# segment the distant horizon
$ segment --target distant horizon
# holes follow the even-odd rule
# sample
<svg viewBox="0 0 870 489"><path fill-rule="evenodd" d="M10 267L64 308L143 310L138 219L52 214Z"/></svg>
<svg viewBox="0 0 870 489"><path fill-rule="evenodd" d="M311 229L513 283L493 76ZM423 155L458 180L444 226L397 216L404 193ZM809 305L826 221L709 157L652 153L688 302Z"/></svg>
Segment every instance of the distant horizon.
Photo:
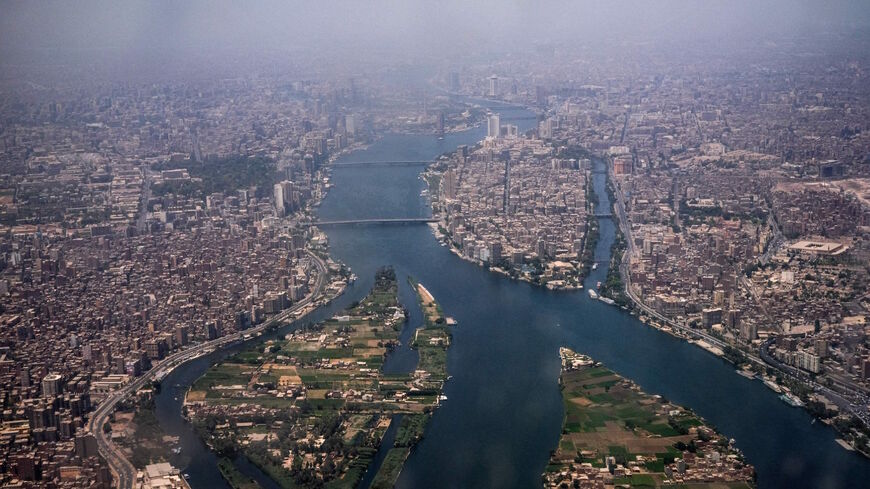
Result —
<svg viewBox="0 0 870 489"><path fill-rule="evenodd" d="M543 7L535 2L475 2L447 1L434 8L425 2L377 1L373 2L329 1L313 5L309 2L193 2L18 1L5 2L0 17L0 53L5 53L2 62L49 55L60 58L75 53L149 54L172 61L173 56L236 56L309 51L309 56L327 55L337 62L353 62L376 53L391 54L399 59L444 61L474 53L511 53L549 44L595 45L598 49L619 51L622 43L641 43L679 52L682 47L707 45L712 50L756 43L760 40L845 38L866 40L870 25L870 3L852 0L830 2L777 0L770 2L732 1L697 2L681 0L638 3L622 1L608 3L555 1Z"/></svg>

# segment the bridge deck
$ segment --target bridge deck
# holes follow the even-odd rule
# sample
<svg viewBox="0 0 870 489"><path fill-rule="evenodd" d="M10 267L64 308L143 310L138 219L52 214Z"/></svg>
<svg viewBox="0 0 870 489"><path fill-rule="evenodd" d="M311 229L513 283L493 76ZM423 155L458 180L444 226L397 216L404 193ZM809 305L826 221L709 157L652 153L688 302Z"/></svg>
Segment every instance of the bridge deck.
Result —
<svg viewBox="0 0 870 489"><path fill-rule="evenodd" d="M335 220L319 221L302 224L308 226L327 226L350 225L379 224L423 224L439 221L435 218L384 218L380 219L365 219Z"/></svg>
<svg viewBox="0 0 870 489"><path fill-rule="evenodd" d="M346 162L335 162L328 166L337 167L358 167L381 166L421 166L430 164L433 161L425 160L398 160L394 161L368 161Z"/></svg>

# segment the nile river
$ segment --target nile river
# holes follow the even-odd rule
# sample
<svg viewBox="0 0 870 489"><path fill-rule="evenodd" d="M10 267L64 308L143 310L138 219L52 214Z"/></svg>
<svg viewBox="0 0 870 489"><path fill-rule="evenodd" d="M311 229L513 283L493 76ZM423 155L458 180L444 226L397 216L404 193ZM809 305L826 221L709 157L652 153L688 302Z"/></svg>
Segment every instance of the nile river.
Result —
<svg viewBox="0 0 870 489"><path fill-rule="evenodd" d="M860 486L870 480L870 461L838 447L834 430L813 421L805 411L788 406L761 383L736 375L733 366L697 347L646 326L621 309L590 299L584 291L555 292L514 281L462 260L438 243L427 225L338 227L327 229L332 256L351 267L360 278L333 304L315 312L313 319L324 318L368 293L377 267L393 265L400 280L400 298L412 312L407 331L420 324L420 314L404 276L412 275L427 287L443 306L446 314L459 320L448 356L448 370L454 378L445 385L446 402L435 413L424 438L410 456L397 484L400 488L540 487L540 476L559 437L563 412L558 383L560 345L596 358L618 373L637 382L646 392L658 394L694 410L735 441L756 468L760 488L843 488ZM321 219L426 217L431 211L421 192L425 187L419 175L423 167L368 167L334 169L331 189L317 213ZM167 433L181 437L182 454L175 459L189 475L193 488L227 487L216 470L216 460L181 418L181 401L188 386L212 364L229 353L225 351L203 357L176 370L163 381L164 388L157 400L157 415ZM340 160L346 162L414 160L430 160L463 144L474 144L485 135L482 127L437 139L433 136L391 135ZM601 236L596 251L596 260L604 262L587 280L588 285L604 279L615 226L605 217L600 224ZM602 210L609 207L603 168L599 163L593 180ZM515 108L498 108L506 124L515 116L522 131L530 126L529 113ZM259 471L239 459L238 466L266 487L274 487ZM400 350L393 363L404 369L416 360L412 351Z"/></svg>

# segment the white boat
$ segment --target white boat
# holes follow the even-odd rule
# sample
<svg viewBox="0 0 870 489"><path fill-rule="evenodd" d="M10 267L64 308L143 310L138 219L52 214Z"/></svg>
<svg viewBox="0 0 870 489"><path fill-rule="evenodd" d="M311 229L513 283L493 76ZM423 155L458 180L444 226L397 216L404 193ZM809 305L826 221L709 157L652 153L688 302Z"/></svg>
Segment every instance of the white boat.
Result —
<svg viewBox="0 0 870 489"><path fill-rule="evenodd" d="M788 404L793 407L803 407L804 403L796 396L790 393L784 393L779 398Z"/></svg>
<svg viewBox="0 0 870 489"><path fill-rule="evenodd" d="M601 296L599 300L605 303L610 305L614 305L615 303L615 301L613 299L606 297Z"/></svg>
<svg viewBox="0 0 870 489"><path fill-rule="evenodd" d="M596 262L595 264L594 262L591 268L592 270L596 270L598 267L598 263Z"/></svg>
<svg viewBox="0 0 870 489"><path fill-rule="evenodd" d="M438 402L445 401L448 399L446 395L440 395L438 398Z"/></svg>
<svg viewBox="0 0 870 489"><path fill-rule="evenodd" d="M764 380L764 384L769 388L774 391L778 393L782 392L782 391L780 386L774 382L770 380Z"/></svg>
<svg viewBox="0 0 870 489"><path fill-rule="evenodd" d="M741 369L736 370L736 372L740 375L749 379L754 379L756 375L752 372Z"/></svg>
<svg viewBox="0 0 870 489"><path fill-rule="evenodd" d="M598 299L599 297L599 296L595 290L591 289L588 290L589 296L593 299Z"/></svg>

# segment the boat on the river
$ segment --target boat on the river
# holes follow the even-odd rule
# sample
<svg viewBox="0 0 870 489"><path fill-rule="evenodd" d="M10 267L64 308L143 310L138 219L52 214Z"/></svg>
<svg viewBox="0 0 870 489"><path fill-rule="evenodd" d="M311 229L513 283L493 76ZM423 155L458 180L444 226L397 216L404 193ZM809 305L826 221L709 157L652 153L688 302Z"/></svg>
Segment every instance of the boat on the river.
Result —
<svg viewBox="0 0 870 489"><path fill-rule="evenodd" d="M736 372L740 375L746 378L753 380L755 379L755 375L753 372L741 369L736 370Z"/></svg>
<svg viewBox="0 0 870 489"><path fill-rule="evenodd" d="M599 296L598 295L596 291L592 289L590 289L588 290L589 296L593 299L598 299Z"/></svg>
<svg viewBox="0 0 870 489"><path fill-rule="evenodd" d="M769 380L764 380L763 383L769 388L774 391L778 393L782 392L780 386L773 381L768 379Z"/></svg>
<svg viewBox="0 0 870 489"><path fill-rule="evenodd" d="M803 407L804 403L796 396L790 393L783 393L780 397L785 403L793 407Z"/></svg>

